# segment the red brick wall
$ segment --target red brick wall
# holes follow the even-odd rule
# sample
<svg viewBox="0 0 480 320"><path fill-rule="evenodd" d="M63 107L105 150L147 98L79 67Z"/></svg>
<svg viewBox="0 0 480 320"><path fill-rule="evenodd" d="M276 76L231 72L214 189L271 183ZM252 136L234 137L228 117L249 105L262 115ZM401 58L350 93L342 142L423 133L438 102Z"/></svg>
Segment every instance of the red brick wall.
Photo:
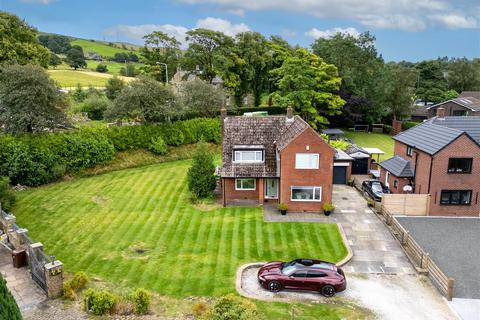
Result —
<svg viewBox="0 0 480 320"><path fill-rule="evenodd" d="M401 132L402 130L402 122L398 120L393 120L392 123L392 132L393 134L397 134Z"/></svg>
<svg viewBox="0 0 480 320"><path fill-rule="evenodd" d="M480 204L478 199L480 191L480 147L467 136L463 135L434 156L432 168L431 196L430 215L463 216L480 216ZM440 197L442 188L444 190L472 190L472 194L471 205L467 206L449 205L440 205ZM451 174L447 173L448 163L450 157L464 157L473 158L472 170L472 174Z"/></svg>
<svg viewBox="0 0 480 320"><path fill-rule="evenodd" d="M415 149L412 157L407 156L406 150L408 146L398 141L395 141L394 154L402 157L405 159L410 161L412 169L415 170L415 164L417 167L415 179L415 188L414 193L424 194L428 193L430 170L431 156L425 152Z"/></svg>
<svg viewBox="0 0 480 320"><path fill-rule="evenodd" d="M225 201L227 202L235 200L251 200L256 201L263 202L263 179L256 179L256 190L235 190L235 179L231 178L224 178L224 187ZM259 197L260 193L262 193L262 198Z"/></svg>
<svg viewBox="0 0 480 320"><path fill-rule="evenodd" d="M391 192L395 194L403 194L403 187L409 183L409 180L405 178L398 178L391 174L390 173L389 182L389 187ZM385 184L386 180L386 170L382 168L380 168L380 181ZM397 180L398 181L396 189L395 187L395 180Z"/></svg>
<svg viewBox="0 0 480 320"><path fill-rule="evenodd" d="M308 128L288 145L280 154L281 162L280 179L280 201L289 205L289 211L296 212L321 212L323 203L327 202L331 203L332 199L333 165L333 160L335 152L313 129ZM303 202L291 201L291 186L322 186L322 195L321 202ZM296 153L319 153L319 169L295 169L295 159Z"/></svg>

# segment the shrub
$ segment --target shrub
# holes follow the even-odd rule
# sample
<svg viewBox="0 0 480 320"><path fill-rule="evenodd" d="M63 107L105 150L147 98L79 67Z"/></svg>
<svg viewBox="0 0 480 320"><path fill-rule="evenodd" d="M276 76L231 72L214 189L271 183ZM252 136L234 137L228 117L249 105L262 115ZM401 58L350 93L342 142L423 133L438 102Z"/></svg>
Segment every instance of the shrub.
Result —
<svg viewBox="0 0 480 320"><path fill-rule="evenodd" d="M404 131L409 129L419 124L419 123L412 121L404 121L406 122L402 122L402 130Z"/></svg>
<svg viewBox="0 0 480 320"><path fill-rule="evenodd" d="M85 298L87 302L87 308L91 310L93 314L98 315L102 315L106 313L111 313L114 308L116 303L117 297L111 293L105 290L99 291L92 289L88 289L85 293Z"/></svg>
<svg viewBox="0 0 480 320"><path fill-rule="evenodd" d="M151 302L151 296L150 292L149 292L144 289L140 288L135 290L136 291L132 294L132 298L134 305L134 309L135 313L140 314L144 314L148 312Z"/></svg>
<svg viewBox="0 0 480 320"><path fill-rule="evenodd" d="M15 300L8 289L6 283L1 274L0 275L0 319L17 320L21 320L22 316Z"/></svg>
<svg viewBox="0 0 480 320"><path fill-rule="evenodd" d="M325 203L323 206L323 210L329 212L333 211L335 208L335 206L333 204L329 203Z"/></svg>
<svg viewBox="0 0 480 320"><path fill-rule="evenodd" d="M149 145L149 149L153 152L157 154L163 155L164 154L167 152L167 146L165 142L161 136L154 138L151 139L151 144Z"/></svg>
<svg viewBox="0 0 480 320"><path fill-rule="evenodd" d="M384 125L383 130L383 132L387 134L391 134L393 131L393 127L390 125Z"/></svg>
<svg viewBox="0 0 480 320"><path fill-rule="evenodd" d="M278 210L283 211L287 211L288 209L288 205L285 203L280 203L278 206Z"/></svg>
<svg viewBox="0 0 480 320"><path fill-rule="evenodd" d="M72 94L73 99L77 102L83 102L86 98L88 95L88 93L82 89L82 88L79 83L76 87Z"/></svg>
<svg viewBox="0 0 480 320"><path fill-rule="evenodd" d="M89 118L93 120L102 120L104 116L104 113L110 105L110 101L104 95L93 94L86 99L81 106L81 111L87 113Z"/></svg>
<svg viewBox="0 0 480 320"><path fill-rule="evenodd" d="M214 190L216 185L216 179L214 175L215 171L215 166L213 162L213 158L209 151L204 143L200 143L193 157L193 161L192 165L189 169L187 175L188 189L189 187L190 192L200 198L204 198L212 196Z"/></svg>
<svg viewBox="0 0 480 320"><path fill-rule="evenodd" d="M208 310L208 305L204 302L198 302L193 305L192 310L193 315L198 318L199 317L203 316Z"/></svg>
<svg viewBox="0 0 480 320"><path fill-rule="evenodd" d="M89 280L85 272L77 272L71 281L71 285L74 290L81 290L85 288Z"/></svg>
<svg viewBox="0 0 480 320"><path fill-rule="evenodd" d="M96 70L97 72L104 73L108 72L108 68L106 64L103 64L101 63L97 65Z"/></svg>
<svg viewBox="0 0 480 320"><path fill-rule="evenodd" d="M106 95L108 99L113 100L118 96L125 86L125 82L121 79L116 76L113 76L115 77L109 79L107 82L105 90Z"/></svg>
<svg viewBox="0 0 480 320"><path fill-rule="evenodd" d="M330 140L329 142L330 146L331 146L336 149L339 149L343 151L347 150L349 148L350 144L348 141L342 140Z"/></svg>
<svg viewBox="0 0 480 320"><path fill-rule="evenodd" d="M10 179L7 177L0 177L0 199L1 209L3 209L7 211L11 211L15 204L16 200L15 194L13 192L10 187Z"/></svg>
<svg viewBox="0 0 480 320"><path fill-rule="evenodd" d="M205 315L204 319L215 320L256 320L261 318L257 310L255 305L249 301L233 295L228 295L219 299L209 311Z"/></svg>
<svg viewBox="0 0 480 320"><path fill-rule="evenodd" d="M77 299L77 297L76 290L73 288L71 279L68 281L64 282L63 287L63 296L67 299L73 301Z"/></svg>

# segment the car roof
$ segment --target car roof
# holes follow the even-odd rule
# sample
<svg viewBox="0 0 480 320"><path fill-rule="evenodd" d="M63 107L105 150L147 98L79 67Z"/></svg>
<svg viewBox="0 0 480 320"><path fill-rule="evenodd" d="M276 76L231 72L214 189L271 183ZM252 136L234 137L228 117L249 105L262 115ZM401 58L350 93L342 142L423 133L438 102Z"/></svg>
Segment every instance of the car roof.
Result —
<svg viewBox="0 0 480 320"><path fill-rule="evenodd" d="M310 269L320 269L335 270L336 266L332 263L324 261L312 259L296 259L295 261L300 264Z"/></svg>

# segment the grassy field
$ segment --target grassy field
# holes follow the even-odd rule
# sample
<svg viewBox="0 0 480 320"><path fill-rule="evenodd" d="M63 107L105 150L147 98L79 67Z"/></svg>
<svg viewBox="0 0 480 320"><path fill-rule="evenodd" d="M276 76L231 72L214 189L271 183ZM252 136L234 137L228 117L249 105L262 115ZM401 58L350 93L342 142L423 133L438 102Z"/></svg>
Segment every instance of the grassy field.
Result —
<svg viewBox="0 0 480 320"><path fill-rule="evenodd" d="M19 224L29 229L31 237L43 243L48 253L54 255L64 263L67 271L84 270L90 275L122 287L142 287L176 299L182 299L189 296L218 296L235 291L235 271L242 263L300 257L313 257L337 262L347 254L336 225L305 223L264 223L261 208L222 208L215 205L197 207L189 204L186 186L186 173L190 162L185 160L113 172L97 176L53 184L19 193L15 212ZM306 318L327 315L332 319L354 317L355 311L351 307L320 305L303 305ZM289 305L285 304L257 304L265 314L288 316Z"/></svg>
<svg viewBox="0 0 480 320"><path fill-rule="evenodd" d="M345 136L353 141L357 144L362 147L376 147L380 149L386 153L380 157L380 161L382 161L392 157L394 152L394 141L390 135L378 133L373 133L355 132L347 130L344 130ZM375 158L376 161L376 155Z"/></svg>
<svg viewBox="0 0 480 320"><path fill-rule="evenodd" d="M91 86L96 87L105 87L106 84L109 78L114 77L110 74L100 73L87 70L77 70L77 71L70 69L49 69L48 72L51 78L57 82L61 87L66 88L71 88L76 87L78 83L83 87L87 87ZM136 78L123 77L119 77L128 82Z"/></svg>
<svg viewBox="0 0 480 320"><path fill-rule="evenodd" d="M109 45L99 42L95 42L87 40L79 39L78 39L71 42L71 45L77 45L81 46L85 54L88 52L94 52L99 54L105 57L112 57L116 54L114 53L130 52L131 50L108 46Z"/></svg>
<svg viewBox="0 0 480 320"><path fill-rule="evenodd" d="M125 67L125 64L111 61L99 61L87 60L87 68L93 70L91 71L95 71L98 64L106 64L108 69L108 73L110 74L119 75L120 73L120 69ZM139 63L134 63L136 69L138 69L143 64Z"/></svg>

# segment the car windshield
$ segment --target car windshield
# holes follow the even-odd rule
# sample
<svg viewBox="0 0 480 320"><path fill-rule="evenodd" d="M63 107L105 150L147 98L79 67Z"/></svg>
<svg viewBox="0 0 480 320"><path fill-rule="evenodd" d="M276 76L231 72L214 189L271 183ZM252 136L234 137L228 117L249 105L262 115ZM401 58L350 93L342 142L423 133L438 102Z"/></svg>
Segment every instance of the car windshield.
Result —
<svg viewBox="0 0 480 320"><path fill-rule="evenodd" d="M379 192L383 192L383 189L380 183L378 182L374 183L372 183L372 191Z"/></svg>
<svg viewBox="0 0 480 320"><path fill-rule="evenodd" d="M289 261L291 262L284 263L282 269L282 273L285 275L287 275L293 272L299 265L296 261Z"/></svg>

